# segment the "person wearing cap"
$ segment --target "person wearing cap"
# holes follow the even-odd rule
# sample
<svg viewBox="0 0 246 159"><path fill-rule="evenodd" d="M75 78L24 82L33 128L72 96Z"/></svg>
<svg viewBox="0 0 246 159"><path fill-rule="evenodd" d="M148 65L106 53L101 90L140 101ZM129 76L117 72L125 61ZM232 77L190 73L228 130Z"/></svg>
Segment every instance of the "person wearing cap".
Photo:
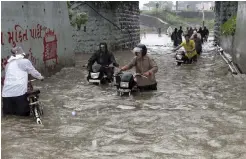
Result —
<svg viewBox="0 0 246 159"><path fill-rule="evenodd" d="M194 40L194 36L196 35L198 36L196 37L201 39L201 34L196 31L193 31L193 33L191 37L190 36L190 40Z"/></svg>
<svg viewBox="0 0 246 159"><path fill-rule="evenodd" d="M174 51L178 50L182 47L184 47L185 51L186 51L185 55L185 59L189 60L194 59L195 62L197 59L197 54L195 46L195 44L194 40L190 40L190 37L187 33L185 36L185 41L180 44L179 46L172 50Z"/></svg>
<svg viewBox="0 0 246 159"><path fill-rule="evenodd" d="M2 92L2 97L3 105L2 110L4 115L8 115L7 114L11 115L28 116L30 115L30 111L29 104L27 100L27 94L28 78L28 74L30 74L35 78L36 78L41 80L45 78L37 71L29 60L25 58L25 53L21 47L16 47L11 49L11 51L12 55L10 57L7 62L8 62L5 68L5 78L3 87Z"/></svg>
<svg viewBox="0 0 246 159"><path fill-rule="evenodd" d="M199 33L201 36L201 40L203 44L204 41L204 32L202 28L203 27L200 27L197 33Z"/></svg>
<svg viewBox="0 0 246 159"><path fill-rule="evenodd" d="M110 52L108 51L107 44L105 43L100 43L99 46L99 51L95 52L88 61L87 68L89 72L93 70L92 67L95 62L100 65L103 66L109 66L111 64L116 67L119 67L119 65L116 61L114 55ZM101 71L105 73L109 79L113 79L113 73L114 73L112 69L108 69L104 67L101 67ZM90 73L87 78L88 80L90 75Z"/></svg>
<svg viewBox="0 0 246 159"><path fill-rule="evenodd" d="M136 81L140 90L157 90L157 82L155 78L155 73L157 73L158 69L156 62L148 55L147 54L147 47L143 44L138 44L133 50L132 52L136 55L135 56L128 65L123 66L121 69L121 71L125 71L135 67L136 71L136 73L141 74L144 76L148 77L147 78L141 77L143 76L138 76L136 77Z"/></svg>
<svg viewBox="0 0 246 159"><path fill-rule="evenodd" d="M191 36L190 40L194 40L195 44L196 51L198 55L200 55L202 51L202 44L201 35L195 31L194 32L192 36Z"/></svg>

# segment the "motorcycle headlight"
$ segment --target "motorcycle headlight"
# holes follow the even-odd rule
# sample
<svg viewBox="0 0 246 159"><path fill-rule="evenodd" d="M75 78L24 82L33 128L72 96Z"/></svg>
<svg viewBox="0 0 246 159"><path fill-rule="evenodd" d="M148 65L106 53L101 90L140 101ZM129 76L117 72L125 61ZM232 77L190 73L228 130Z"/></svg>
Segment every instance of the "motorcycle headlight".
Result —
<svg viewBox="0 0 246 159"><path fill-rule="evenodd" d="M100 72L94 73L91 72L90 75L92 79L97 79L99 76Z"/></svg>
<svg viewBox="0 0 246 159"><path fill-rule="evenodd" d="M129 86L129 82L120 82L120 87L124 88L128 88Z"/></svg>
<svg viewBox="0 0 246 159"><path fill-rule="evenodd" d="M181 59L180 60L182 59L182 55L177 55L177 59Z"/></svg>

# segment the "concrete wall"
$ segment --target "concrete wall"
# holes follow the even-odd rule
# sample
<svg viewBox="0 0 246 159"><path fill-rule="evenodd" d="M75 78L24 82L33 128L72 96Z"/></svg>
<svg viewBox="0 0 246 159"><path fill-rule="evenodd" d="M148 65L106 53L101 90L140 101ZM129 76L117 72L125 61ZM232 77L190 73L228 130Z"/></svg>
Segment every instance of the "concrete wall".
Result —
<svg viewBox="0 0 246 159"><path fill-rule="evenodd" d="M239 4L238 3L237 21L236 31L234 39L233 50L233 55L232 57L234 62L237 63L238 67L240 68L243 73L246 73L246 32L245 28L246 24L246 2L244 1L238 2Z"/></svg>
<svg viewBox="0 0 246 159"><path fill-rule="evenodd" d="M68 11L66 2L51 2L47 1L39 2L38 1L34 2L29 1L23 2L20 1L16 2L6 1L1 3L1 15L2 13L1 22L1 60L2 80L4 77L4 70L6 65L7 59L10 54L10 48L17 46L22 46L25 52L29 54L29 58L37 69L46 75L49 75L65 66L71 66L75 64L75 58L73 50L74 46L72 38L72 28L69 21L68 15Z"/></svg>
<svg viewBox="0 0 246 159"><path fill-rule="evenodd" d="M166 32L166 30L170 25L167 23L158 18L152 16L141 14L140 17L140 24L146 26L151 27L155 27L156 29L156 33L158 33L157 30L158 28L162 28L162 33L163 31Z"/></svg>
<svg viewBox="0 0 246 159"><path fill-rule="evenodd" d="M73 33L73 38L76 44L75 51L79 53L92 53L99 49L99 42L105 42L108 44L110 51L127 48L133 47L135 45L140 42L140 37L139 14L140 14L139 7L139 1L123 2L115 2L113 7L102 2L95 2L97 1L91 2L87 1L86 3L82 2L78 2L74 3L71 7L74 11L87 13L88 17L88 21L85 25L87 31L84 31L84 25L80 31L74 28ZM115 27L112 23L103 18L105 17L119 27L119 28ZM120 31L119 29L120 27L124 31ZM132 36L129 35L128 30ZM88 3L92 8L87 5ZM98 13L93 10L94 8ZM101 18L100 14L104 17ZM111 4L114 2L110 2Z"/></svg>
<svg viewBox="0 0 246 159"><path fill-rule="evenodd" d="M179 11L181 12L177 12L177 16L178 15L184 18L203 18L203 14L202 11L198 12L199 11ZM205 19L210 19L208 20L214 19L215 15L215 13L210 11L208 12L209 11L204 11L204 15Z"/></svg>
<svg viewBox="0 0 246 159"><path fill-rule="evenodd" d="M220 39L220 45L223 49L224 51L232 55L233 53L233 42L234 36L221 36Z"/></svg>
<svg viewBox="0 0 246 159"><path fill-rule="evenodd" d="M216 1L215 4L215 19L214 34L214 38L218 45L219 43L220 45L221 37L220 30L220 26L233 16L237 14L238 6L238 2L236 1Z"/></svg>
<svg viewBox="0 0 246 159"><path fill-rule="evenodd" d="M246 47L245 41L246 39L246 32L244 28L245 25L246 27L246 2L242 1L243 2L231 2L227 1L229 2L216 2L216 20L215 33L216 31L215 37L217 41L218 44L228 53L232 56L232 60L238 67L242 72L242 73L246 73L246 62L245 64L246 58L246 51L245 53ZM225 22L232 16L236 14L237 16L236 32L234 36L226 36L220 35L220 26Z"/></svg>

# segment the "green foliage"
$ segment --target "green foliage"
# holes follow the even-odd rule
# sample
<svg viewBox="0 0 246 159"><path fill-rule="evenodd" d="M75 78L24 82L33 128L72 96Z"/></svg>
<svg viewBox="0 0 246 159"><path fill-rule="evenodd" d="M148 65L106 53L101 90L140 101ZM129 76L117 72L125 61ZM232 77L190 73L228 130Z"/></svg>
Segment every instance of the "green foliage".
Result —
<svg viewBox="0 0 246 159"><path fill-rule="evenodd" d="M67 1L67 5L70 10L71 6L71 5L69 1Z"/></svg>
<svg viewBox="0 0 246 159"><path fill-rule="evenodd" d="M83 12L79 13L76 12L71 9L71 5L69 1L67 1L67 2L69 17L70 22L71 26L76 27L77 25L77 29L80 30L82 25L85 24L86 24L87 20L88 22L88 17L86 13Z"/></svg>
<svg viewBox="0 0 246 159"><path fill-rule="evenodd" d="M86 24L87 20L88 22L88 17L86 13L74 13L72 16L71 20L70 18L70 24L74 27L78 26L77 27L77 29L80 30L81 29L81 25Z"/></svg>
<svg viewBox="0 0 246 159"><path fill-rule="evenodd" d="M221 27L221 34L224 35L233 35L235 34L236 26L236 17L237 19L236 15L232 17L225 22Z"/></svg>

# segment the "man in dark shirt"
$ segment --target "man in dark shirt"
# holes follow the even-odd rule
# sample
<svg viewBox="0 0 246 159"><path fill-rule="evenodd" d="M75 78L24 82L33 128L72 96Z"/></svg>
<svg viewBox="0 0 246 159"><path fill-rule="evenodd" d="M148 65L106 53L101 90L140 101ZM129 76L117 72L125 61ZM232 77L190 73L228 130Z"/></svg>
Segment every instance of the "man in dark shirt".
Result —
<svg viewBox="0 0 246 159"><path fill-rule="evenodd" d="M204 41L207 41L209 35L209 31L206 27L205 25L203 30L204 36Z"/></svg>
<svg viewBox="0 0 246 159"><path fill-rule="evenodd" d="M88 61L88 63L87 68L89 72L92 71L92 65L96 62L100 65L102 66L100 70L106 74L109 79L112 79L113 77L113 73L114 73L112 69L104 68L112 64L116 67L119 67L119 65L116 61L114 55L110 52L108 51L107 44L105 43L100 43L99 46L99 51L95 52ZM89 78L89 74L87 78L88 80Z"/></svg>
<svg viewBox="0 0 246 159"><path fill-rule="evenodd" d="M180 26L180 30L179 28L177 35L178 33L178 44L181 44L182 42L182 35L183 33L182 26Z"/></svg>
<svg viewBox="0 0 246 159"><path fill-rule="evenodd" d="M171 36L171 40L172 40L175 47L177 47L179 44L179 40L177 28L175 28L175 29Z"/></svg>

